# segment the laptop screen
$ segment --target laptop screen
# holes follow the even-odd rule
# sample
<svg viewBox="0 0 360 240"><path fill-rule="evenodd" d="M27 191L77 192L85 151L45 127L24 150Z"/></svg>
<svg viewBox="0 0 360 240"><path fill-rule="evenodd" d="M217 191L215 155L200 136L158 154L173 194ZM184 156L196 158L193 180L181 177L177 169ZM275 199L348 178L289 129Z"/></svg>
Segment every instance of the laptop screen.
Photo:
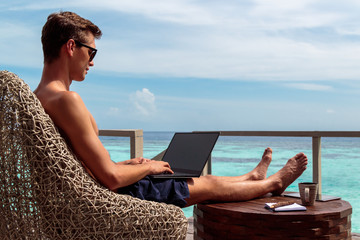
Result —
<svg viewBox="0 0 360 240"><path fill-rule="evenodd" d="M163 161L169 162L170 166L173 170L189 170L202 171L212 151L219 136L220 132L205 132L203 133L176 133L170 143L163 157Z"/></svg>

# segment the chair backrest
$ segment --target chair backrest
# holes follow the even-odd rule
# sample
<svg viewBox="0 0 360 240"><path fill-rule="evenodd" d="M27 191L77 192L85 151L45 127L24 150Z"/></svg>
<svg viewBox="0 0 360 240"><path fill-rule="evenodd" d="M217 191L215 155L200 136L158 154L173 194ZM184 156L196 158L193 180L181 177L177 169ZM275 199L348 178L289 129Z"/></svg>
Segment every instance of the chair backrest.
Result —
<svg viewBox="0 0 360 240"><path fill-rule="evenodd" d="M78 183L79 174L73 171L84 171L79 162L71 151L51 120L44 110L36 97L25 83L14 74L3 71L0 74L1 93L0 98L0 123L1 129L0 134L1 138L0 149L0 177L2 185L1 190L1 232L14 239L26 236L32 239L37 239L47 232L55 231L59 233L63 226L56 226L54 219L58 217L60 225L62 216L57 215L57 208L62 211L73 211L68 204L74 200L74 188ZM86 177L90 185L94 185L94 181L83 172L80 181L84 184Z"/></svg>
<svg viewBox="0 0 360 240"><path fill-rule="evenodd" d="M179 208L163 204L145 201L112 192L102 186L90 177L64 140L50 118L45 112L40 102L32 92L27 84L14 74L6 71L0 71L0 179L1 183L0 192L0 239L75 239L79 238L96 239L111 239L123 236L137 239L149 236L157 236L173 238L182 238L186 233L186 219ZM166 212L166 216L161 212Z"/></svg>
<svg viewBox="0 0 360 240"><path fill-rule="evenodd" d="M39 232L40 216L36 196L36 192L33 191L35 183L32 172L36 171L36 162L37 157L32 154L31 147L36 145L31 138L27 137L29 131L33 131L34 126L34 122L29 113L30 110L26 104L28 96L23 96L21 88L23 87L20 81L12 81L15 77L6 72L1 72L0 79L0 137L1 141L0 146L0 177L2 185L0 189L1 201L1 209L0 230L1 234L8 233L6 236L12 238L29 235L30 238L41 236Z"/></svg>

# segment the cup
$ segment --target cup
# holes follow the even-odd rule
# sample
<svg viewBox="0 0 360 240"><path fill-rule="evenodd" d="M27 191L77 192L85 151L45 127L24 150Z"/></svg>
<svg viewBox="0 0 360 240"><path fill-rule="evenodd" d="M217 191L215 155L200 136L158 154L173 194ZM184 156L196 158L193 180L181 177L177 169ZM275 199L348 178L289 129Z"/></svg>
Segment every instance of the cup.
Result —
<svg viewBox="0 0 360 240"><path fill-rule="evenodd" d="M310 206L314 205L317 193L318 184L317 183L309 182L298 183L299 188L300 196L302 203L302 205L306 206Z"/></svg>

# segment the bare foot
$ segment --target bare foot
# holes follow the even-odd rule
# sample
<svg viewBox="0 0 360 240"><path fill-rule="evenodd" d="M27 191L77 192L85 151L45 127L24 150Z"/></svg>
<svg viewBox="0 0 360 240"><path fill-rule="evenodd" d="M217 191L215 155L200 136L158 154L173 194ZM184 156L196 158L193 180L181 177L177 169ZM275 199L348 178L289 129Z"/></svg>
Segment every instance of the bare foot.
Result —
<svg viewBox="0 0 360 240"><path fill-rule="evenodd" d="M280 170L269 178L270 179L271 178L277 182L278 186L276 190L271 193L274 195L281 195L289 185L297 179L305 170L307 166L308 161L307 156L303 153L299 153L293 157L289 159L285 166Z"/></svg>
<svg viewBox="0 0 360 240"><path fill-rule="evenodd" d="M264 152L261 160L257 166L250 172L251 180L262 180L266 178L267 171L272 159L272 150L271 148L267 148Z"/></svg>

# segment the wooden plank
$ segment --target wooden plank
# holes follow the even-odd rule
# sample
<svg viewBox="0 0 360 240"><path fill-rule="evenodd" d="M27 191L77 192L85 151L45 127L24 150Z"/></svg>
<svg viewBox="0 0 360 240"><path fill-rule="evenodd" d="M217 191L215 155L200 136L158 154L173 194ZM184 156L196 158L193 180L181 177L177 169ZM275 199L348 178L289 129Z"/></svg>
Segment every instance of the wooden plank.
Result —
<svg viewBox="0 0 360 240"><path fill-rule="evenodd" d="M223 136L258 136L279 137L315 137L313 136L320 137L360 137L360 131L220 131L222 137Z"/></svg>

